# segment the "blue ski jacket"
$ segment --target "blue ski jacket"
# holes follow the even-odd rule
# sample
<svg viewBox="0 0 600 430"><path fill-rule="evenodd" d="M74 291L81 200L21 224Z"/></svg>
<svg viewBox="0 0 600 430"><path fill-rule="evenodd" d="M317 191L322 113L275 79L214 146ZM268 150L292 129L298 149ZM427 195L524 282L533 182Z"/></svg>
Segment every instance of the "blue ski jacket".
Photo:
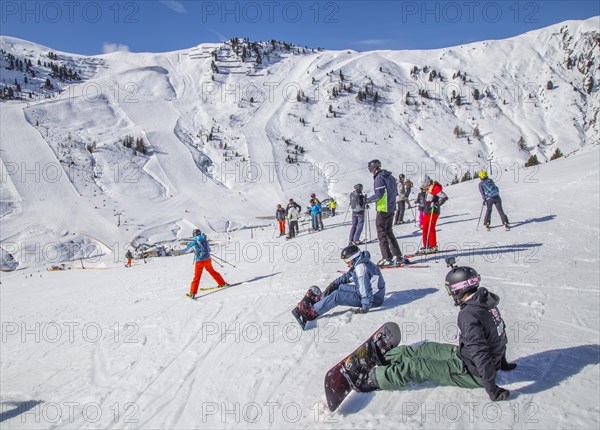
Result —
<svg viewBox="0 0 600 430"><path fill-rule="evenodd" d="M352 268L347 272L333 281L332 283L336 288L343 284L353 284L358 287L358 291L361 297L361 307L367 310L371 308L373 304L373 296L376 295L383 297L385 294L385 282L379 267L372 262L368 251L362 251L359 256L354 259Z"/></svg>
<svg viewBox="0 0 600 430"><path fill-rule="evenodd" d="M205 260L210 259L210 247L207 239L205 234L201 233L200 235L194 237L192 241L188 245L182 253L187 253L193 246L195 255L195 261L201 261Z"/></svg>

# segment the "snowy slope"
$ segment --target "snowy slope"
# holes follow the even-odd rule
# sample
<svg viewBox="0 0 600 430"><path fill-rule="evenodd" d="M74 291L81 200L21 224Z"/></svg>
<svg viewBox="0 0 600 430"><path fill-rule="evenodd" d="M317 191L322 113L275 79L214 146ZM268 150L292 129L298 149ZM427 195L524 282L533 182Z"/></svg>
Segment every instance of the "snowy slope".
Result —
<svg viewBox="0 0 600 430"><path fill-rule="evenodd" d="M598 98L598 16L585 21L571 21L508 39L427 51L377 51L367 52L310 50L275 41L260 43L241 40L219 44L205 44L189 49L162 54L121 52L89 57L54 51L50 48L6 36L0 37L0 87L22 85L21 100L1 102L2 218L2 246L21 267L33 266L23 255L24 251L49 242L74 249L55 260L66 261L99 253L86 251L86 246L102 249L101 253L114 254L132 244L177 244L194 226L226 236L227 232L265 224L256 218L271 215L276 204L292 197L303 203L311 192L337 198L342 208L347 204L347 193L356 182L367 183L366 160L377 157L397 173L402 170L417 183L426 172L445 183L483 166L490 157L497 168L514 170L534 154L544 163L558 149L566 154L598 141L600 104ZM80 80L61 80L51 73L50 62L79 71ZM31 62L31 73L10 69L9 54ZM125 136L143 140L146 154L123 146ZM78 219L92 220L83 231ZM358 91L366 93L364 101L357 101ZM43 88L46 77L54 89ZM77 201L77 206L60 204Z"/></svg>
<svg viewBox="0 0 600 430"><path fill-rule="evenodd" d="M526 171L503 171L495 174L513 230L494 228L489 232L475 229L481 205L476 182L467 182L445 188L449 198L439 223L439 240L442 247L458 247L459 263L473 266L481 273L484 285L501 296L500 308L509 334L508 358L519 363L516 372L499 374L499 383L513 391L509 401L492 405L483 389L470 390L426 384L399 391L352 395L336 415L326 411L322 380L327 370L386 320L400 323L406 345L426 340L454 343L456 310L441 285L447 270L442 259L424 258L430 269L386 270L387 297L383 306L364 315L354 315L346 308L337 308L301 333L289 312L310 285L326 286L345 267L338 257L349 230L341 214L325 221L326 229L318 234L303 233L293 242L273 238L273 228L234 231L214 252L235 265L218 268L229 282L247 281L230 289L207 294L195 303L184 298L192 274L191 255L153 259L126 269L119 260L103 259L104 270L69 270L56 272L28 269L2 274L0 315L2 323L1 380L2 428L551 428L596 428L600 414L599 230L599 147L594 145L576 154ZM394 228L404 250L409 252L417 246L420 238L411 223ZM374 259L381 257L376 245L367 246ZM215 283L206 275L201 284L209 287ZM495 212L491 224L499 224Z"/></svg>

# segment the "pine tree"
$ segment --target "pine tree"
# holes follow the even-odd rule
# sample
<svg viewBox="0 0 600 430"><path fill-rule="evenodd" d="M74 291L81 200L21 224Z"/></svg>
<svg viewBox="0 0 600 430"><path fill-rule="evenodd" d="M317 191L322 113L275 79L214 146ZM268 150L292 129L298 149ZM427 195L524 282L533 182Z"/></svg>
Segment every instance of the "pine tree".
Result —
<svg viewBox="0 0 600 430"><path fill-rule="evenodd" d="M553 83L550 79L547 83L547 87L546 85L547 90L552 90L554 87Z"/></svg>
<svg viewBox="0 0 600 430"><path fill-rule="evenodd" d="M563 153L561 152L559 148L556 148L555 152L553 154L550 159L551 161L554 160L559 159L557 158L563 157Z"/></svg>
<svg viewBox="0 0 600 430"><path fill-rule="evenodd" d="M523 136L521 136L517 143L518 146L520 150L525 151L526 149L525 140Z"/></svg>
<svg viewBox="0 0 600 430"><path fill-rule="evenodd" d="M540 163L537 158L537 154L536 156L535 154L530 156L526 164L525 163L525 167L529 167L537 165L541 164Z"/></svg>
<svg viewBox="0 0 600 430"><path fill-rule="evenodd" d="M476 126L473 131L473 137L475 138L479 138L480 136L480 131L478 127Z"/></svg>

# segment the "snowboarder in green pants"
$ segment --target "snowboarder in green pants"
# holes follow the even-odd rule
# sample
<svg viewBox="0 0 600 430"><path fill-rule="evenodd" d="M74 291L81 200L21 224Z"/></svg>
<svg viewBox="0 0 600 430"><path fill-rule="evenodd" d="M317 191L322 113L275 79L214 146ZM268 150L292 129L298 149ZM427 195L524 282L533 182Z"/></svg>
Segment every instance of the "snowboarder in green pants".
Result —
<svg viewBox="0 0 600 430"><path fill-rule="evenodd" d="M377 390L388 390L401 388L412 382L418 383L429 381L442 385L466 388L484 388L492 401L506 400L511 393L496 384L496 374L498 370L510 371L516 368L516 364L506 362L506 349L507 341L504 322L497 308L499 298L485 288L479 287L481 276L471 267L453 267L453 259L449 259L452 269L446 276L445 284L448 294L453 297L456 306L461 306L458 316L459 340L458 345L442 344L434 342L427 342L416 347L406 346L399 346L390 350L384 355L379 354L379 365L367 369L357 365L349 375L358 391L367 392Z"/></svg>

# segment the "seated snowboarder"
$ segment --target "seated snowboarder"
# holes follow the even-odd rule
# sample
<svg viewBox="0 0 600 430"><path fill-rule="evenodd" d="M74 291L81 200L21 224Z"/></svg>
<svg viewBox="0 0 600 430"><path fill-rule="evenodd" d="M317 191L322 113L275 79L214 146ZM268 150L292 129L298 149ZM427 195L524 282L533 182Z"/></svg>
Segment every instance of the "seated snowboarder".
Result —
<svg viewBox="0 0 600 430"><path fill-rule="evenodd" d="M372 262L368 251L361 251L357 245L350 245L342 250L341 255L342 260L346 263L349 269L345 274L332 281L322 294L317 286L311 287L303 299L292 312L303 328L307 322L315 319L335 307L341 305L357 307L353 312L361 314L366 313L373 307L381 306L384 300L385 292L385 282L379 267Z"/></svg>
<svg viewBox="0 0 600 430"><path fill-rule="evenodd" d="M481 277L473 268L452 266L452 270L446 275L445 286L448 293L453 297L455 305L461 307L458 316L459 339L457 345L428 342L415 347L407 346L399 346L386 351L376 350L379 363L374 367L366 368L357 361L348 375L357 391L366 392L377 390L389 390L402 388L412 382L417 383L429 381L442 385L466 388L484 388L492 401L504 400L509 397L510 392L496 384L496 375L498 370L512 371L517 365L506 361L506 351L507 339L505 331L505 325L497 308L499 297L484 288L479 288Z"/></svg>

